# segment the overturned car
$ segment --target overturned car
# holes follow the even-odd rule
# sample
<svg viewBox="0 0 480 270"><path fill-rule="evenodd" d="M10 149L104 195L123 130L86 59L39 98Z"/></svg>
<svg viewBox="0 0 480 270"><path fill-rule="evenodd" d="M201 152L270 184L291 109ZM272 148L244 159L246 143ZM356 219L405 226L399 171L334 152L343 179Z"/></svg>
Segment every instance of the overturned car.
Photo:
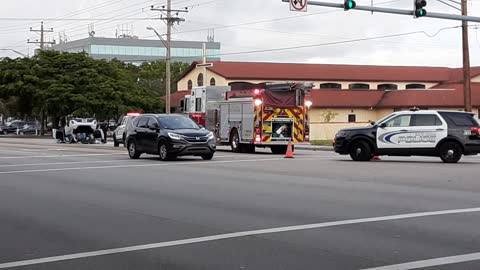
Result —
<svg viewBox="0 0 480 270"><path fill-rule="evenodd" d="M106 138L106 134L101 129L97 129L97 120L93 118L73 118L67 120L65 129L53 130L52 134L57 143L72 143L95 144L104 143Z"/></svg>

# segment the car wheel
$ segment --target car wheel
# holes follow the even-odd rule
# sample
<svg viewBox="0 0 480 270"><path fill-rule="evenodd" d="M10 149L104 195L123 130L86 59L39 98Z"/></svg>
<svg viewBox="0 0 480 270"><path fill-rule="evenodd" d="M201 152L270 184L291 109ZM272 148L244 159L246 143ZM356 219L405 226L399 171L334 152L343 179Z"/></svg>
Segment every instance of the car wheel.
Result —
<svg viewBox="0 0 480 270"><path fill-rule="evenodd" d="M141 153L138 152L135 141L130 141L128 145L128 149L129 157L132 159L138 159L140 157Z"/></svg>
<svg viewBox="0 0 480 270"><path fill-rule="evenodd" d="M238 131L235 129L234 129L231 136L231 148L232 152L238 153L241 152L241 146L240 144Z"/></svg>
<svg viewBox="0 0 480 270"><path fill-rule="evenodd" d="M22 136L26 134L22 131L21 132L20 130L19 135L23 135Z"/></svg>
<svg viewBox="0 0 480 270"><path fill-rule="evenodd" d="M453 142L446 142L441 145L439 149L439 153L441 160L445 163L456 163L461 159L462 155L462 150L461 146L457 143Z"/></svg>
<svg viewBox="0 0 480 270"><path fill-rule="evenodd" d="M8 131L6 130L4 130L3 133L4 135L8 135Z"/></svg>
<svg viewBox="0 0 480 270"><path fill-rule="evenodd" d="M208 154L202 155L202 159L205 160L211 160L213 158L214 154L215 153L210 153L212 154Z"/></svg>
<svg viewBox="0 0 480 270"><path fill-rule="evenodd" d="M119 147L119 143L116 138L115 135L113 135L113 139L114 147Z"/></svg>
<svg viewBox="0 0 480 270"><path fill-rule="evenodd" d="M175 156L172 154L168 152L168 145L166 142L162 141L159 145L159 154L160 160L165 161L171 160L175 159Z"/></svg>
<svg viewBox="0 0 480 270"><path fill-rule="evenodd" d="M372 150L370 146L366 141L361 140L355 142L350 146L350 150L349 150L352 160L357 161L368 161L372 159Z"/></svg>
<svg viewBox="0 0 480 270"><path fill-rule="evenodd" d="M275 146L271 146L271 150L273 154L286 154L287 148L287 146L282 145L279 145Z"/></svg>

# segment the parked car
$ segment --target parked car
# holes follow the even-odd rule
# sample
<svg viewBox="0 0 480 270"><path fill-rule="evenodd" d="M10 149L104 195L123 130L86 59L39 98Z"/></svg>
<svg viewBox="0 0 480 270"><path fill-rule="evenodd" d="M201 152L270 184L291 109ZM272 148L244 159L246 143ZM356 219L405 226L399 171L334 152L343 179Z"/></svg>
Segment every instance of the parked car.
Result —
<svg viewBox="0 0 480 270"><path fill-rule="evenodd" d="M28 122L17 120L16 120L9 123L3 127L1 132L5 135L18 132L17 131L17 129L22 129L27 123Z"/></svg>
<svg viewBox="0 0 480 270"><path fill-rule="evenodd" d="M185 156L187 155L200 156L205 160L211 160L216 150L216 141L213 133L200 127L192 120L187 116L176 114L147 114L137 117L127 125L126 137L127 147L130 158L137 159L144 153L158 155L162 161L175 159L178 156Z"/></svg>
<svg viewBox="0 0 480 270"><path fill-rule="evenodd" d="M125 146L126 132L126 128L129 122L135 118L136 117L140 115L139 113L128 113L128 114L124 116L120 122L120 123L115 129L113 132L112 137L113 137L114 147L118 147L121 144Z"/></svg>
<svg viewBox="0 0 480 270"><path fill-rule="evenodd" d="M21 128L18 129L18 134L21 135L34 134L34 135L38 134L39 131L40 133L40 129L36 124L36 123L29 122Z"/></svg>
<svg viewBox="0 0 480 270"><path fill-rule="evenodd" d="M0 124L0 134L4 134L4 135L8 134L8 132L9 126L8 126L5 124Z"/></svg>
<svg viewBox="0 0 480 270"><path fill-rule="evenodd" d="M455 111L411 110L409 111L395 112L368 127L343 129L336 134L334 145L335 151L340 154L349 154L354 161L369 161L376 155L405 156L439 156L444 163L457 163L463 155L477 155L480 151L480 125L472 113Z"/></svg>

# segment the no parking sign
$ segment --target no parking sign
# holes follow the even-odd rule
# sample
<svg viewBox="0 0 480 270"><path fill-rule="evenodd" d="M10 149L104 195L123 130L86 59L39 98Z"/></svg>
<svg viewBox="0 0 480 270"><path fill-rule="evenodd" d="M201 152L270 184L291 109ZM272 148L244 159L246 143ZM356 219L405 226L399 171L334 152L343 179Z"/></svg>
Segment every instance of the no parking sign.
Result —
<svg viewBox="0 0 480 270"><path fill-rule="evenodd" d="M295 11L306 12L307 10L307 1L309 0L290 0L290 9L291 11Z"/></svg>

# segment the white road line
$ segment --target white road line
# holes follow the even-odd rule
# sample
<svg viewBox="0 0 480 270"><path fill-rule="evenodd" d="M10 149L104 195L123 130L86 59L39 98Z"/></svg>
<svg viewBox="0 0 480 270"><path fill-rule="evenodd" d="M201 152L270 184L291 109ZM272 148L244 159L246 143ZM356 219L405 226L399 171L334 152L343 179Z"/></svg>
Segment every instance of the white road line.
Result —
<svg viewBox="0 0 480 270"><path fill-rule="evenodd" d="M469 254L438 258L426 260L398 264L380 267L364 269L362 270L403 270L416 269L428 267L438 266L458 263L471 261L480 260L480 252L474 253Z"/></svg>
<svg viewBox="0 0 480 270"><path fill-rule="evenodd" d="M61 154L57 155L51 155L31 156L22 156L4 157L0 157L0 159L13 159L32 158L52 158L71 157L80 157L99 156L119 155L126 155L126 153L105 153L103 154L87 154L69 155L65 155Z"/></svg>
<svg viewBox="0 0 480 270"><path fill-rule="evenodd" d="M166 247L177 246L221 240L259 235L294 231L314 229L337 226L385 221L443 215L466 213L480 212L480 207L478 208L472 208L413 213L369 218L364 218L348 220L329 222L292 226L246 231L207 236L171 241L117 248L101 250L72 254L35 259L3 263L0 263L0 269L10 268L31 265L85 258L129 252L161 248ZM387 268L390 270L397 268Z"/></svg>
<svg viewBox="0 0 480 270"><path fill-rule="evenodd" d="M29 163L18 164L0 165L0 168L11 167L34 166L40 166L59 165L78 164L99 163L103 163L124 162L131 162L133 161L129 159L121 160L123 159L118 159L116 160L99 160L89 161L69 162L63 162L43 163ZM229 157L227 156L215 156L216 158L223 157ZM137 163L141 161L136 161Z"/></svg>
<svg viewBox="0 0 480 270"><path fill-rule="evenodd" d="M118 162L122 162L131 161L126 159L127 160L114 160L88 161L70 162L66 162L46 163L39 163L21 164L1 165L0 164L0 168L11 167L33 166L40 166L59 165L78 164L97 163L107 163Z"/></svg>
<svg viewBox="0 0 480 270"><path fill-rule="evenodd" d="M199 161L181 162L159 163L140 164L130 165L121 165L103 166L81 167L62 168L44 169L26 170L10 171L6 171L0 172L0 174L17 174L21 173L42 172L64 171L77 170L102 169L121 168L151 167L165 166L186 165L194 165L217 164L222 163L245 162L251 162L268 161L283 160L283 158L272 158L268 159L260 159L238 160L233 160L211 161Z"/></svg>

